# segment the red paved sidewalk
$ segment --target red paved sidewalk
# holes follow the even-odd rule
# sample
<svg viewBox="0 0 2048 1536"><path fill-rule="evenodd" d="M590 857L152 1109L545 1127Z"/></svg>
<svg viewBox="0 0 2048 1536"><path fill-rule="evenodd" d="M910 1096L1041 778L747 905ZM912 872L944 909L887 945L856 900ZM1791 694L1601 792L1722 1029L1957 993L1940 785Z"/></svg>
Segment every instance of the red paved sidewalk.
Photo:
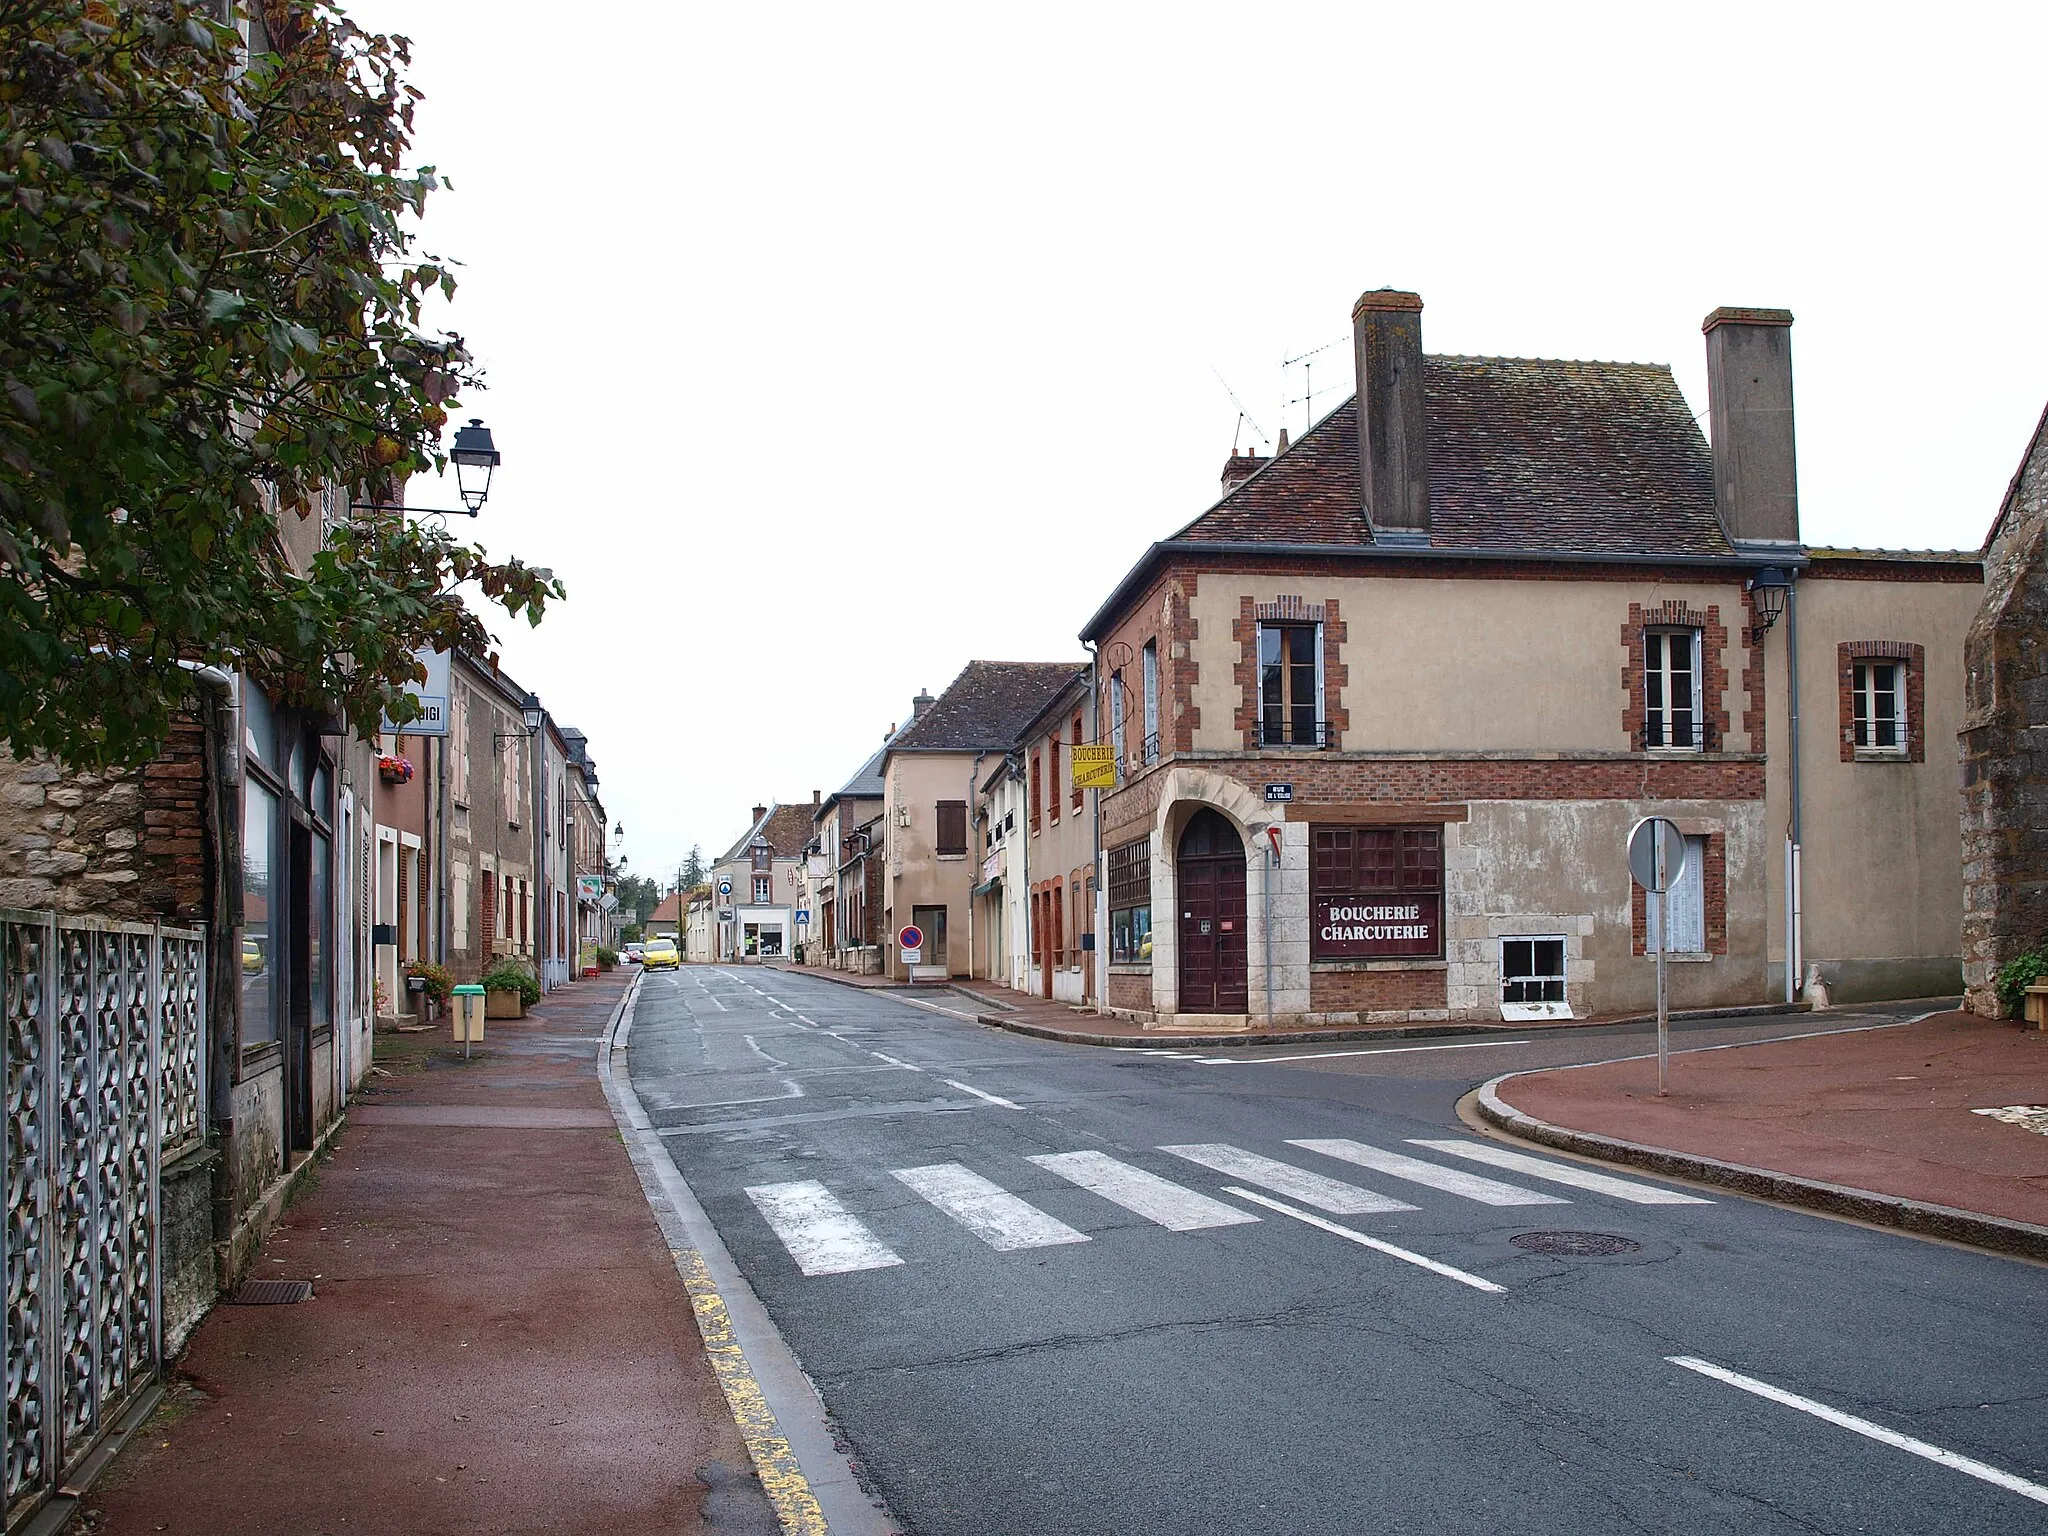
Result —
<svg viewBox="0 0 2048 1536"><path fill-rule="evenodd" d="M372 1076L315 1188L290 1210L256 1259L256 1276L315 1280L316 1299L286 1306L217 1306L196 1332L165 1405L86 1498L89 1531L234 1536L454 1532L681 1533L778 1529L704 1353L691 1307L608 1110L595 1070L596 1041L631 977L624 972L559 990L523 1021L490 1021L485 1045L467 1065L443 1033L377 1036L377 1059L392 1075Z"/></svg>
<svg viewBox="0 0 2048 1536"><path fill-rule="evenodd" d="M2048 1135L1971 1112L1975 1109L2048 1104L2048 1035L1961 1013L1945 1013L1910 1025L1672 1055L1669 1098L1655 1095L1655 1058L1512 1075L1494 1093L1506 1106L1552 1126L1792 1177L2037 1226L2048 1226Z"/></svg>

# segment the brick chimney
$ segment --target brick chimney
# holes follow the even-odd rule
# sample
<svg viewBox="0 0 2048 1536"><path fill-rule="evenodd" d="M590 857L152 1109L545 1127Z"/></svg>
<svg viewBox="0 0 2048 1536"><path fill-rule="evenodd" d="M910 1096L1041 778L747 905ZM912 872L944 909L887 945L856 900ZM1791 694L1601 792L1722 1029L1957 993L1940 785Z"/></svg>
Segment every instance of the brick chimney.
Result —
<svg viewBox="0 0 2048 1536"><path fill-rule="evenodd" d="M813 793L813 800L814 808L820 806L822 802L822 798L821 791L814 788Z"/></svg>
<svg viewBox="0 0 2048 1536"><path fill-rule="evenodd" d="M1422 300L1414 293L1383 289L1362 294L1353 309L1357 425L1363 509L1374 539L1386 542L1428 542L1430 526L1427 441L1420 319Z"/></svg>
<svg viewBox="0 0 2048 1536"><path fill-rule="evenodd" d="M1793 317L1787 310L1721 307L1708 314L1702 326L1706 339L1710 420L1717 512L1726 536L1736 545L1795 545L1799 542L1790 333Z"/></svg>
<svg viewBox="0 0 2048 1536"><path fill-rule="evenodd" d="M1240 455L1234 453L1226 460L1221 477L1221 492L1226 495L1265 466L1270 461L1255 453Z"/></svg>
<svg viewBox="0 0 2048 1536"><path fill-rule="evenodd" d="M752 825L758 826L767 813L767 807L759 805L755 805L752 810Z"/></svg>
<svg viewBox="0 0 2048 1536"><path fill-rule="evenodd" d="M913 707L912 720L918 719L936 700L926 691L921 689L919 693L913 700Z"/></svg>

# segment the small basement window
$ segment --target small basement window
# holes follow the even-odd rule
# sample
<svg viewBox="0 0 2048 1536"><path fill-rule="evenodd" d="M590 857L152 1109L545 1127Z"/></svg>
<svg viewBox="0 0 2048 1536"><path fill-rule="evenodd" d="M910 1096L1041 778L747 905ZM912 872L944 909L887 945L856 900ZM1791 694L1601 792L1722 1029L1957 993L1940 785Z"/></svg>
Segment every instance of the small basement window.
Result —
<svg viewBox="0 0 2048 1536"><path fill-rule="evenodd" d="M1565 993L1566 941L1562 936L1509 936L1501 938L1501 1014L1504 1020L1519 1021L1573 1017Z"/></svg>

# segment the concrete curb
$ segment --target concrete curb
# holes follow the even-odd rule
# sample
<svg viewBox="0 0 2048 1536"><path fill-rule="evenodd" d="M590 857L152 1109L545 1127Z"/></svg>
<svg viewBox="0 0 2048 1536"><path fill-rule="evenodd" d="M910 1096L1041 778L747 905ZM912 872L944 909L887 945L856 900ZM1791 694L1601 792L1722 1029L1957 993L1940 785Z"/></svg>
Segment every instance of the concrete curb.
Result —
<svg viewBox="0 0 2048 1536"><path fill-rule="evenodd" d="M771 1452L779 1440L796 1464L808 1495L830 1536L901 1536L901 1528L859 1484L847 1455L836 1442L821 1397L734 1260L646 1114L630 1081L629 1039L643 974L636 975L608 1021L598 1048L599 1076L634 1167L703 1328L709 1311L719 1314L728 1326L732 1345L716 1345L707 1333L707 1352L736 1345L755 1391L773 1420L765 1428ZM777 1500L785 1531L810 1536L819 1529L816 1518L796 1517ZM776 1499L779 1467L756 1465L772 1499ZM706 1298L690 1282L698 1265L716 1290Z"/></svg>
<svg viewBox="0 0 2048 1536"><path fill-rule="evenodd" d="M1247 1033L1151 1033L1137 1037L1068 1029L1009 1018L999 1014L978 1014L977 1022L1033 1037L1085 1045L1143 1049L1221 1048L1312 1043L1514 1035L1529 1032L1529 1026L1485 1023L1339 1027ZM1807 1004L1773 1004L1760 1006L1689 1010L1669 1014L1671 1022L1695 1022L1726 1018L1766 1017L1808 1012ZM1603 1028L1654 1021L1654 1013L1540 1026L1540 1033L1565 1032L1575 1028Z"/></svg>
<svg viewBox="0 0 2048 1536"><path fill-rule="evenodd" d="M1500 1086L1525 1073L1507 1073L1478 1088L1472 1107L1492 1127L1520 1140L1658 1174L1722 1187L1754 1198L1817 1211L2021 1257L2048 1261L2048 1228L1969 1211L1640 1144L1549 1124L1515 1108L1500 1097Z"/></svg>

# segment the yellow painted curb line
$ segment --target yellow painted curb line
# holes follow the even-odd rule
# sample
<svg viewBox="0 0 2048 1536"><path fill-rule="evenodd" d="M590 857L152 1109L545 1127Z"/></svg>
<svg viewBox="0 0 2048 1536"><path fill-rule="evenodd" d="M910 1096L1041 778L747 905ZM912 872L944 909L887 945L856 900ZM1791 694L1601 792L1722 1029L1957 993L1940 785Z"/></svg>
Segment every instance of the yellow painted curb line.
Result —
<svg viewBox="0 0 2048 1536"><path fill-rule="evenodd" d="M706 1352L766 1492L788 1536L828 1536L828 1523L735 1337L726 1305L696 1250L670 1250L690 1297Z"/></svg>

